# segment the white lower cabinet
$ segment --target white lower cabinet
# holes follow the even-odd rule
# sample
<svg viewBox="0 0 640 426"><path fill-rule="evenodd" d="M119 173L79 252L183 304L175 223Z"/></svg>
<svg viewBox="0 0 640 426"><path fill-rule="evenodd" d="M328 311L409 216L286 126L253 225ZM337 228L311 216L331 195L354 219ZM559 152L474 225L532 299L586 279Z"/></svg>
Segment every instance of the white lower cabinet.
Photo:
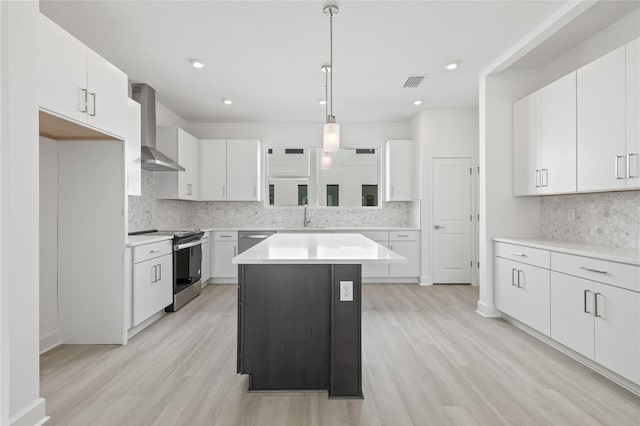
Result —
<svg viewBox="0 0 640 426"><path fill-rule="evenodd" d="M238 245L238 235L237 231L218 231L213 233L214 235L213 252L214 250L212 275L214 279L232 281L237 280L238 274L238 266L232 263L232 258L237 255Z"/></svg>
<svg viewBox="0 0 640 426"><path fill-rule="evenodd" d="M201 278L201 282L203 287L211 277L211 246L209 233L206 231L202 238L202 259Z"/></svg>
<svg viewBox="0 0 640 426"><path fill-rule="evenodd" d="M389 277L416 277L420 276L420 240L418 231L391 231L389 234L389 249L403 256L407 259L407 263L394 264L390 264L389 269Z"/></svg>
<svg viewBox="0 0 640 426"><path fill-rule="evenodd" d="M137 326L150 317L172 303L173 299L173 258L171 252L171 241L166 241L166 244L161 244L148 250L146 245L134 247L134 263L137 259L141 260L133 265L132 298L132 314L133 326ZM149 258L149 253L144 257L135 252L147 250L159 256Z"/></svg>
<svg viewBox="0 0 640 426"><path fill-rule="evenodd" d="M593 360L614 372L640 385L640 293L552 271L551 304L552 323L551 337L564 345Z"/></svg>
<svg viewBox="0 0 640 426"><path fill-rule="evenodd" d="M542 268L502 258L496 256L494 264L494 275L495 279L494 300L496 308L508 315L517 319L523 323L546 335L550 334L549 303L549 270Z"/></svg>
<svg viewBox="0 0 640 426"><path fill-rule="evenodd" d="M494 304L498 310L549 336L555 341L626 379L640 385L640 266L633 264L601 259L595 252L581 256L559 251L557 242L547 250L518 245L514 243L496 242L496 256L494 260ZM536 262L544 267L529 265L523 262ZM508 259L501 256L516 257L523 260ZM569 244L569 249L576 246Z"/></svg>

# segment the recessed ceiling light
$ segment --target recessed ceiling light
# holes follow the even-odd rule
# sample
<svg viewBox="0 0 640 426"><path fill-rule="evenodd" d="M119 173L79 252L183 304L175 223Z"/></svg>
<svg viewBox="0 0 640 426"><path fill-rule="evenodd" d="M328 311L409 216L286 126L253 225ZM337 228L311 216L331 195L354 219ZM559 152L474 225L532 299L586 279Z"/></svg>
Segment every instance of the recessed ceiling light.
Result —
<svg viewBox="0 0 640 426"><path fill-rule="evenodd" d="M197 69L201 69L205 67L205 63L199 60L193 59L195 60L191 60L191 63L193 67Z"/></svg>
<svg viewBox="0 0 640 426"><path fill-rule="evenodd" d="M417 106L418 106L422 104L422 101L420 100L416 100L412 103Z"/></svg>
<svg viewBox="0 0 640 426"><path fill-rule="evenodd" d="M325 99L321 99L317 102L321 105L326 105L327 101Z"/></svg>
<svg viewBox="0 0 640 426"><path fill-rule="evenodd" d="M455 61L451 62L445 66L445 69L449 70L453 70L457 68L459 66L460 62L461 61Z"/></svg>
<svg viewBox="0 0 640 426"><path fill-rule="evenodd" d="M224 99L223 102L226 105L231 105L233 103L232 100L228 99Z"/></svg>

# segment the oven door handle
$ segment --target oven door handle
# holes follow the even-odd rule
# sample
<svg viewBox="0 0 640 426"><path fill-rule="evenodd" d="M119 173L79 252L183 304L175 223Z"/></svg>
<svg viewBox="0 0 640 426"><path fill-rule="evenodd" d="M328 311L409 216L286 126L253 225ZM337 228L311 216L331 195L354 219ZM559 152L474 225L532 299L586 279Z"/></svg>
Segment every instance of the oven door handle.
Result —
<svg viewBox="0 0 640 426"><path fill-rule="evenodd" d="M195 240L187 243L176 245L174 247L174 251L178 251L184 249L196 246L197 245L201 245L203 241L199 240Z"/></svg>

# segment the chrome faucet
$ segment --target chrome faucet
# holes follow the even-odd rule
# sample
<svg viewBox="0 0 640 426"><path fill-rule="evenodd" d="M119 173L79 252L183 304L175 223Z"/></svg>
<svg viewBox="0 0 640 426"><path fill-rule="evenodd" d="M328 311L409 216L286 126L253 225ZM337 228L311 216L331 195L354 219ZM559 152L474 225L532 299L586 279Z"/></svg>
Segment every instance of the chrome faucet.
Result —
<svg viewBox="0 0 640 426"><path fill-rule="evenodd" d="M310 224L310 220L307 217L307 206L305 203L304 208L303 226L305 228Z"/></svg>

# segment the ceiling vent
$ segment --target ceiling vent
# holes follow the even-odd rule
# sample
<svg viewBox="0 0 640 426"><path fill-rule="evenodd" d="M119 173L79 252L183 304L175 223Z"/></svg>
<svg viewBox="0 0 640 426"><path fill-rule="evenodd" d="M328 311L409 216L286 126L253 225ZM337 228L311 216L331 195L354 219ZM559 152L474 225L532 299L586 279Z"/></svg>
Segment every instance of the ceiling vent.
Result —
<svg viewBox="0 0 640 426"><path fill-rule="evenodd" d="M403 86L405 88L415 88L419 86L422 82L425 77L425 75L410 75L405 82Z"/></svg>

